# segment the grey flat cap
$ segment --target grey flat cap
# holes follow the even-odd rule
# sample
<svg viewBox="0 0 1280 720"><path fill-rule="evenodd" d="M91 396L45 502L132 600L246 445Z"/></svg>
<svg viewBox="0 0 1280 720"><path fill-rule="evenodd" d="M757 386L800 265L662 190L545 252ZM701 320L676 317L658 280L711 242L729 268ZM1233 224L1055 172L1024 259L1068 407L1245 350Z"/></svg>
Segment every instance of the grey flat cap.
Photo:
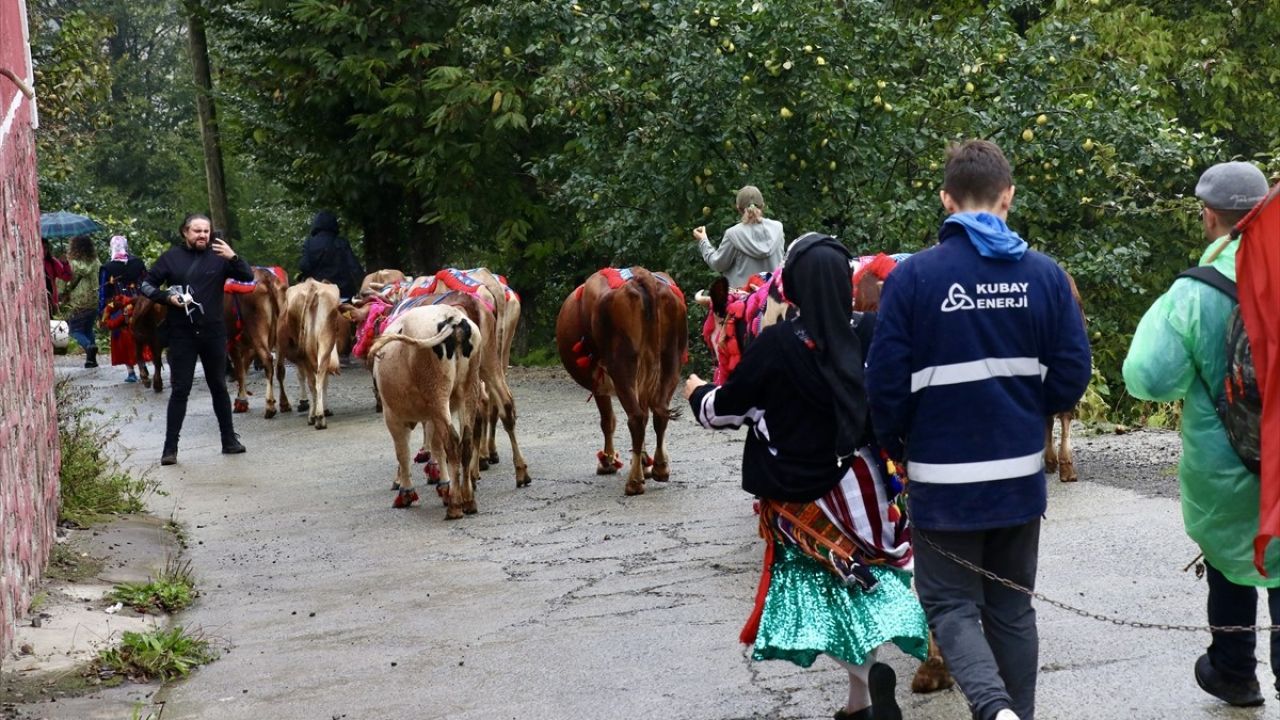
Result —
<svg viewBox="0 0 1280 720"><path fill-rule="evenodd" d="M1267 195L1269 186L1266 178L1260 170L1251 163L1239 161L1214 164L1202 174L1195 189L1195 195L1208 207L1221 210L1249 210Z"/></svg>

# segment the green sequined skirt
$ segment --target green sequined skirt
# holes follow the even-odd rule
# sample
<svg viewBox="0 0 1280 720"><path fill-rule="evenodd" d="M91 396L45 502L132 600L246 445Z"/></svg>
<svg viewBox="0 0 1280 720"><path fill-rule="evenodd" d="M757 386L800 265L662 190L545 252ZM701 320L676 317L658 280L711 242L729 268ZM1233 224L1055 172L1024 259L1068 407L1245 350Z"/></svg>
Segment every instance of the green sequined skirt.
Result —
<svg viewBox="0 0 1280 720"><path fill-rule="evenodd" d="M881 645L892 642L905 652L922 660L926 657L928 648L927 623L922 609L910 586L910 575L889 567L871 566L871 571L879 583L870 593L857 588L847 588L829 571L791 545L778 543L775 547L772 573L753 653L755 660L785 659L803 667L811 666L819 654L827 654L849 663L863 664L871 652Z"/></svg>

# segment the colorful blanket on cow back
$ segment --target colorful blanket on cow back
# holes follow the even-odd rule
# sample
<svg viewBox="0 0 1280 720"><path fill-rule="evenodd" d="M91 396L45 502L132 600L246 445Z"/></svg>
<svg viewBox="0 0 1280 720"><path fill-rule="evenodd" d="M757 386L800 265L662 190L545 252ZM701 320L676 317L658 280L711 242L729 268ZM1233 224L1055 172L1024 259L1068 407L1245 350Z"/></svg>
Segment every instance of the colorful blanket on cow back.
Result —
<svg viewBox="0 0 1280 720"><path fill-rule="evenodd" d="M224 292L230 294L243 294L252 293L256 286L257 280L241 281L229 278L224 283ZM254 266L254 269L260 269L265 270L273 274L283 284L287 285L287 275L284 269L280 266Z"/></svg>
<svg viewBox="0 0 1280 720"><path fill-rule="evenodd" d="M604 267L597 272L606 279L610 289L616 289L635 278L635 274L631 267L620 268ZM661 274L650 272L653 277L670 288L683 304L687 304L685 295L673 279ZM585 287L585 283L578 286L575 291L577 297L581 297Z"/></svg>

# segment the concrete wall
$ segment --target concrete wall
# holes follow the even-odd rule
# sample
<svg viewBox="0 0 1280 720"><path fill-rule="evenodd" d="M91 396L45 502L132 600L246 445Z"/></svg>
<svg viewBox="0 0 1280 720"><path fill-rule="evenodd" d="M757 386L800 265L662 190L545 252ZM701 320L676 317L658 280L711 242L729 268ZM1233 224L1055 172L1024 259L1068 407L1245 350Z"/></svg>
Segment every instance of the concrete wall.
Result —
<svg viewBox="0 0 1280 720"><path fill-rule="evenodd" d="M33 590L45 566L53 543L59 497L58 472L60 457L53 389L54 382L53 361L43 277L34 140L35 106L10 79L0 74L0 658L8 650L12 640L15 620L27 611ZM0 0L0 67L31 83L25 0Z"/></svg>

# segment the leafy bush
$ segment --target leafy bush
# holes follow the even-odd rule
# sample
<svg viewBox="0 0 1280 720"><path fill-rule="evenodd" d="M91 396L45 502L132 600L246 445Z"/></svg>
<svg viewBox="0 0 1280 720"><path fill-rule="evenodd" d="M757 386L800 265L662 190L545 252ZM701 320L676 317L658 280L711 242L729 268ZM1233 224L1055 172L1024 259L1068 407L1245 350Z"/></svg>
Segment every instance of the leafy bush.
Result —
<svg viewBox="0 0 1280 720"><path fill-rule="evenodd" d="M99 668L115 671L134 679L145 680L155 679L168 680L187 676L195 668L218 658L207 639L200 633L188 633L181 625L168 629L159 629L144 633L128 632L123 634L121 644L117 647L104 650L100 653L97 662Z"/></svg>
<svg viewBox="0 0 1280 720"><path fill-rule="evenodd" d="M90 525L107 515L136 512L144 509L144 497L156 489L156 483L146 478L135 478L123 470L117 461L107 455L106 450L118 435L117 431L93 420L92 416L101 412L85 403L87 391L76 387L67 377L56 382L55 392L61 453L60 482L61 493L60 520L82 526Z"/></svg>

